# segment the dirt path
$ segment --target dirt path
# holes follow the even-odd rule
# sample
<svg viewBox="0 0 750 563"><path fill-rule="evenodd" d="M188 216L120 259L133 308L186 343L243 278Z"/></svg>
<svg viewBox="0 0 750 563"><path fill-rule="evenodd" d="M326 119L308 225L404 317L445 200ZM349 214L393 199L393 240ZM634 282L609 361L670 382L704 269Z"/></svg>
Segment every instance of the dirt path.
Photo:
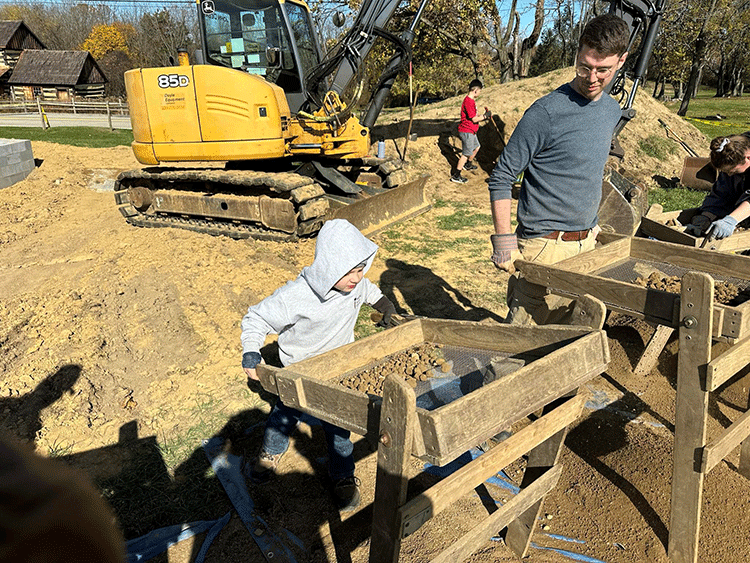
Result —
<svg viewBox="0 0 750 563"><path fill-rule="evenodd" d="M34 156L44 162L24 181L0 192L0 427L25 441L34 442L39 453L60 455L92 476L117 512L129 540L161 526L179 523L187 513L192 520L220 518L231 507L207 464L200 441L219 433L231 440L233 451L254 453L272 397L248 387L240 366L239 321L249 305L265 297L313 260L314 240L289 243L230 240L170 229L144 230L128 226L116 211L111 192L95 190L103 173L137 166L128 148L90 150L34 142ZM674 415L675 341L662 355L659 366L645 378L635 378L632 372L652 328L626 319L608 326L612 359L609 370L586 387L590 397L586 413L566 440L563 478L545 503L545 518L534 536L529 562L570 561L564 554L541 547L568 550L609 563L666 563ZM436 207L392 233L374 237L382 247L368 277L389 291L402 311L426 316L496 322L503 318L506 278L489 265L486 169L470 173L471 181L462 187L448 182L448 162L437 125L430 136L423 132L411 148L422 156L411 159L414 170L431 170L430 196ZM288 530L304 543L304 561L361 563L368 559L369 507L341 522L330 503L322 478L326 468L320 428L302 423L276 482L250 491L258 513L278 531ZM711 471L706 482L700 562L737 563L750 560L750 484L736 473L737 451ZM435 519L403 543L402 563L428 561L487 509L476 495ZM235 515L209 551L209 561L265 561ZM729 425L747 405L747 379L728 385L711 406L710 432ZM369 445L359 439L355 452L365 505L372 500L375 458ZM502 542L489 541L471 559L474 563L515 560ZM168 562L186 563L194 558L198 547L186 541L170 550ZM441 121L437 113L449 109L432 108L419 119ZM466 218L466 223L446 230L444 221ZM415 457L411 464L415 475L425 468ZM509 93L484 90L499 100Z"/></svg>

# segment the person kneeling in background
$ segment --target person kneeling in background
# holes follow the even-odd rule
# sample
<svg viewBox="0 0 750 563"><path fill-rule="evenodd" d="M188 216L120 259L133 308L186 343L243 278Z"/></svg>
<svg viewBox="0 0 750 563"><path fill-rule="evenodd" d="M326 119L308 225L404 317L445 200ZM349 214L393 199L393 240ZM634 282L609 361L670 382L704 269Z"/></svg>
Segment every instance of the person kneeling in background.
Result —
<svg viewBox="0 0 750 563"><path fill-rule="evenodd" d="M719 173L718 177L711 190L702 203L699 213L692 218L691 222L686 228L686 232L695 236L709 235L719 240L731 236L738 224L745 222L742 227L750 226L750 190L750 131L740 135L722 136L715 138L711 141L711 163Z"/></svg>

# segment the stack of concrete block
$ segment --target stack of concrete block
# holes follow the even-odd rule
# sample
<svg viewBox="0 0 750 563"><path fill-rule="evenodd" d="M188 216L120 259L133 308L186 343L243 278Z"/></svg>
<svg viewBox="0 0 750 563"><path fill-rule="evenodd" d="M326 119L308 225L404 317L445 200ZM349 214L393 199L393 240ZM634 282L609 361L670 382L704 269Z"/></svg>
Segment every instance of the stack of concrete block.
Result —
<svg viewBox="0 0 750 563"><path fill-rule="evenodd" d="M4 139L0 139L0 188L6 188L24 179L34 170L35 164L30 140Z"/></svg>

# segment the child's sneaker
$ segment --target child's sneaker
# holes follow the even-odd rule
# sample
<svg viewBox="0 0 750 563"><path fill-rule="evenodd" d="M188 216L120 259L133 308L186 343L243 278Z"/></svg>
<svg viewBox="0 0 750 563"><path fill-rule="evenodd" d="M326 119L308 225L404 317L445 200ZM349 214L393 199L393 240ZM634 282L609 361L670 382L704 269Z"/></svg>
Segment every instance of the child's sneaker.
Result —
<svg viewBox="0 0 750 563"><path fill-rule="evenodd" d="M251 481L257 484L267 483L275 473L275 471L280 461L284 454L284 452L274 455L268 453L264 450L261 449L258 456L250 470L249 477Z"/></svg>
<svg viewBox="0 0 750 563"><path fill-rule="evenodd" d="M476 170L478 167L470 161L467 161L464 165L464 170Z"/></svg>
<svg viewBox="0 0 750 563"><path fill-rule="evenodd" d="M360 503L359 479L354 476L338 479L333 485L333 495L338 509L343 512L351 511L357 508Z"/></svg>
<svg viewBox="0 0 750 563"><path fill-rule="evenodd" d="M455 183L459 183L462 184L467 182L468 181L466 178L462 177L460 172L457 172L451 176L450 180Z"/></svg>

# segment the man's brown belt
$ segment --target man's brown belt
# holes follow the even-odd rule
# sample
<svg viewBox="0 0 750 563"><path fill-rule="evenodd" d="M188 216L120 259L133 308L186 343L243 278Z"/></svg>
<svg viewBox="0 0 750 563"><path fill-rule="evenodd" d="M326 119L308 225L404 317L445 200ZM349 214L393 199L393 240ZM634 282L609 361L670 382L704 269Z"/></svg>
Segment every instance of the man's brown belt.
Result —
<svg viewBox="0 0 750 563"><path fill-rule="evenodd" d="M546 235L544 235L540 238L551 239L557 240L559 236L561 240L568 242L569 241L580 241L586 239L590 232L590 228L585 230L568 232L558 231L554 231Z"/></svg>

